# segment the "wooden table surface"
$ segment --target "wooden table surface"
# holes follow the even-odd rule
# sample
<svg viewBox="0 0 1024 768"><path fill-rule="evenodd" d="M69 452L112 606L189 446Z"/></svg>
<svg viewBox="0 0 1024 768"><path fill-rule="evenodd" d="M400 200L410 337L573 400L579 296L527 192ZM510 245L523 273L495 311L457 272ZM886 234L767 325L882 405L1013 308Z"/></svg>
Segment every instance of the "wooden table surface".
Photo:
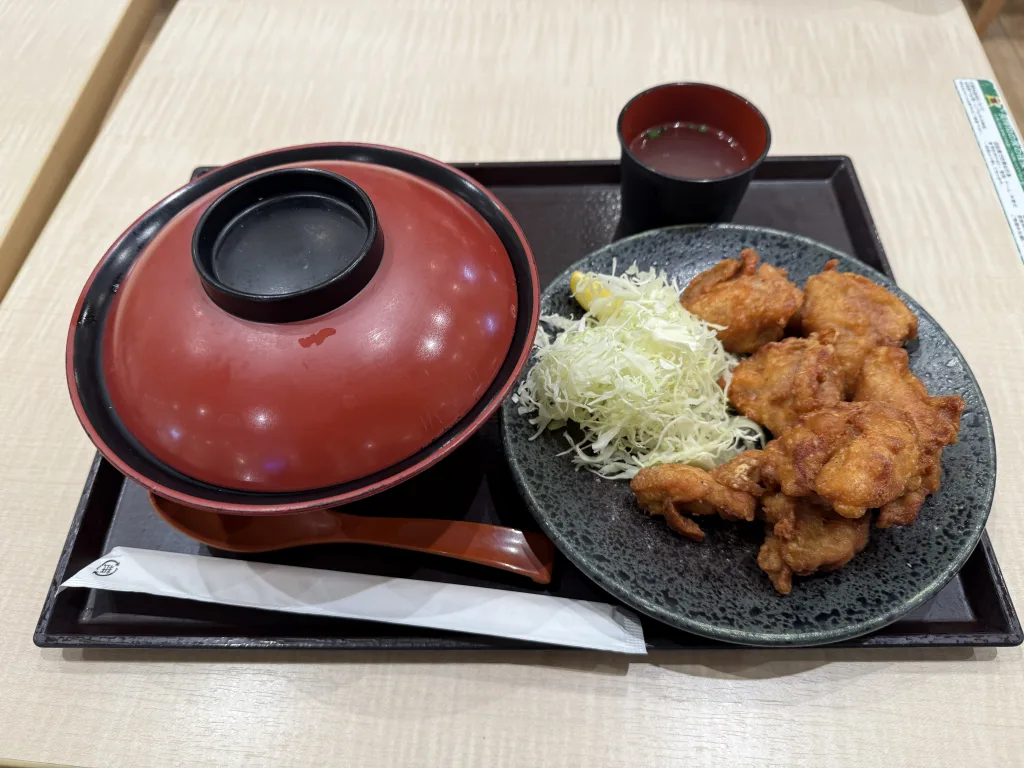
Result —
<svg viewBox="0 0 1024 768"><path fill-rule="evenodd" d="M852 156L899 282L949 330L979 377L995 421L1001 471L989 530L1012 593L1024 606L1024 482L1018 469L1024 462L1022 266L952 83L954 77L990 77L991 70L959 0L622 0L272 1L180 0L60 203L0 310L0 517L0 757L93 766L484 765L490 766L695 765L1015 765L1024 760L1024 667L1021 650L749 651L655 655L643 663L573 652L529 654L85 652L36 649L31 635L93 453L69 406L63 372L64 335L79 288L109 243L151 203L183 182L195 165L229 161L254 151L309 141L369 140L400 145L448 160L614 158L614 117L629 95L659 81L690 79L718 82L753 98L772 122L774 154L844 153Z"/></svg>
<svg viewBox="0 0 1024 768"><path fill-rule="evenodd" d="M89 146L156 7L156 0L0 0L0 205L0 295L1 299Z"/></svg>

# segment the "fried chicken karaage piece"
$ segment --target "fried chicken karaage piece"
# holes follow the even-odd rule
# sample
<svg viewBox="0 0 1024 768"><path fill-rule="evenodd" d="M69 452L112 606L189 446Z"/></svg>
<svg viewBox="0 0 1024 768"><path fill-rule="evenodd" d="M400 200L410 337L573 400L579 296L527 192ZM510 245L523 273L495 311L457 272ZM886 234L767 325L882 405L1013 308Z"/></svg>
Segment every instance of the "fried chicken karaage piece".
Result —
<svg viewBox="0 0 1024 768"><path fill-rule="evenodd" d="M830 329L813 334L808 338L789 338L765 345L750 357L742 360L733 372L728 391L729 402L744 415L768 428L777 437L808 413L843 401L843 381L838 365L834 343L838 333Z"/></svg>
<svg viewBox="0 0 1024 768"><path fill-rule="evenodd" d="M753 249L743 249L739 260L727 259L695 277L683 292L681 302L685 309L707 322L726 327L717 334L725 349L736 354L751 354L765 344L780 339L786 326L803 303L803 292L788 280L786 271L764 263L758 268L759 257Z"/></svg>
<svg viewBox="0 0 1024 768"><path fill-rule="evenodd" d="M712 474L699 468L680 464L665 464L640 470L632 480L630 486L640 506L650 514L664 516L670 528L682 535L696 541L703 541L704 533L696 523L682 513L698 516L718 513L723 519L751 521L755 519L756 499L752 494L732 488L715 479ZM743 475L736 467L719 474L724 479L737 478L737 483L750 481L738 479ZM715 470L723 470L725 464Z"/></svg>
<svg viewBox="0 0 1024 768"><path fill-rule="evenodd" d="M859 518L869 509L879 508L921 488L924 471L916 430L908 414L889 405L877 402L837 403L811 413L765 447L761 476L768 485L780 487L786 496L801 497L829 505L844 517Z"/></svg>
<svg viewBox="0 0 1024 768"><path fill-rule="evenodd" d="M796 498L787 496L777 490L766 493L761 499L761 506L758 511L758 516L766 521L766 532L780 538L790 538L794 535L796 520Z"/></svg>
<svg viewBox="0 0 1024 768"><path fill-rule="evenodd" d="M930 397L923 383L909 370L908 353L903 349L891 347L878 347L867 355L860 371L854 395L855 401L875 401L889 404L905 412L914 424L917 433L923 465L922 488L882 507L877 523L880 528L913 523L927 495L936 492L940 486L942 448L957 443L961 414L966 404L961 396Z"/></svg>
<svg viewBox="0 0 1024 768"><path fill-rule="evenodd" d="M819 506L804 498L795 499L778 493L765 498L765 506L781 514L781 522L768 521L766 538L760 549L757 560L759 567L768 575L779 594L790 594L793 574L804 576L820 571L831 571L842 567L866 546L869 537L870 515L857 518L845 517L826 507Z"/></svg>
<svg viewBox="0 0 1024 768"><path fill-rule="evenodd" d="M824 271L809 278L804 288L805 300L794 320L805 335L832 328L837 332L835 348L843 378L845 394L852 394L860 368L866 355L874 348L880 346L898 347L917 336L917 318L900 299L881 286L860 275L838 272L836 259L825 264Z"/></svg>
<svg viewBox="0 0 1024 768"><path fill-rule="evenodd" d="M762 484L761 477L761 466L763 462L763 450L749 450L741 453L728 462L712 469L710 473L715 481L729 488L749 494L755 497L761 497L765 492L765 488Z"/></svg>

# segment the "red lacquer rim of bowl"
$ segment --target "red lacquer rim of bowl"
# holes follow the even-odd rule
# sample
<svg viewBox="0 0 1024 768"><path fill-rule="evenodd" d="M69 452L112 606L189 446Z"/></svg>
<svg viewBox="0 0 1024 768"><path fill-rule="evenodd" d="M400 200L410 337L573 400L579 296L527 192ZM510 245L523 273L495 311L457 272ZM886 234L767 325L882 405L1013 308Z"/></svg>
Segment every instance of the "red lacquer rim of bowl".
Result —
<svg viewBox="0 0 1024 768"><path fill-rule="evenodd" d="M532 341L537 331L540 299L539 276L532 250L519 224L497 197L473 178L452 166L425 155L389 146L354 142L343 142L288 146L253 155L231 163L227 167L269 155L297 150L335 147L339 145L396 151L438 165L461 177L485 194L508 221L523 247L528 262L534 310L531 314L526 343L505 382L476 417L453 437L415 464L397 473L346 492L301 501L270 504L244 504L216 502L172 489L150 479L129 466L101 439L85 412L75 381L73 354L76 328L89 290L102 266L116 246L150 213L193 183L189 182L163 198L136 219L114 242L94 268L82 289L71 319L65 350L66 376L69 392L76 415L90 439L103 456L122 474L157 495L189 506L221 513L247 515L268 515L299 512L341 505L365 498L400 484L437 463L474 434L496 411L517 381L532 351Z"/></svg>

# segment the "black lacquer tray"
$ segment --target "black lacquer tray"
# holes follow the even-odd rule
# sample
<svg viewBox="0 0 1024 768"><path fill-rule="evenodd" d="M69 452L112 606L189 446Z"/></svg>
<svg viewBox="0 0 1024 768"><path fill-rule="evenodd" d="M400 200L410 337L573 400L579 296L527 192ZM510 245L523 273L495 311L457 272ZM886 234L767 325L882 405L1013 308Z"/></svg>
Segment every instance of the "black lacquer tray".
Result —
<svg viewBox="0 0 1024 768"><path fill-rule="evenodd" d="M56 585L117 545L223 557L236 556L209 550L167 526L150 507L145 491L96 456L33 639L43 647L361 649L528 649L540 647L515 641L376 623L300 616L129 593L71 588L57 595ZM588 252L616 238L619 215L618 163L588 162L475 164L459 166L495 192L520 223L534 249L543 285ZM892 276L850 160L843 157L777 157L763 162L734 220L809 236L852 255ZM497 417L451 456L402 486L346 508L347 512L462 519L537 530L518 494L502 452ZM1020 645L1024 636L986 534L959 574L929 602L879 632L839 644L843 647L1004 646ZM288 564L547 593L560 596L608 602L616 601L560 556L552 584L544 587L507 573L437 557L356 545L325 545L247 558ZM641 617L650 650L736 648L673 629L647 617Z"/></svg>

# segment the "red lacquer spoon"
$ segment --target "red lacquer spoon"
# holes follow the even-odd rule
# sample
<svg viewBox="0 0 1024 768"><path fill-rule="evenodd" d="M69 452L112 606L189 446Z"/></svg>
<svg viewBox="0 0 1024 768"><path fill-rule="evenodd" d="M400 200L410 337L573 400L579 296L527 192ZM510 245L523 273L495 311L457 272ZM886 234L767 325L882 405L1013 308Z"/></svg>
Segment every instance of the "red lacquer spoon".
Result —
<svg viewBox="0 0 1024 768"><path fill-rule="evenodd" d="M149 494L155 509L166 522L184 534L213 548L240 553L260 553L313 544L342 543L368 544L429 553L476 563L524 575L541 584L550 583L554 557L554 546L543 534L472 522L430 519L375 517L346 514L331 509L274 516L244 516L219 514L186 506Z"/></svg>

